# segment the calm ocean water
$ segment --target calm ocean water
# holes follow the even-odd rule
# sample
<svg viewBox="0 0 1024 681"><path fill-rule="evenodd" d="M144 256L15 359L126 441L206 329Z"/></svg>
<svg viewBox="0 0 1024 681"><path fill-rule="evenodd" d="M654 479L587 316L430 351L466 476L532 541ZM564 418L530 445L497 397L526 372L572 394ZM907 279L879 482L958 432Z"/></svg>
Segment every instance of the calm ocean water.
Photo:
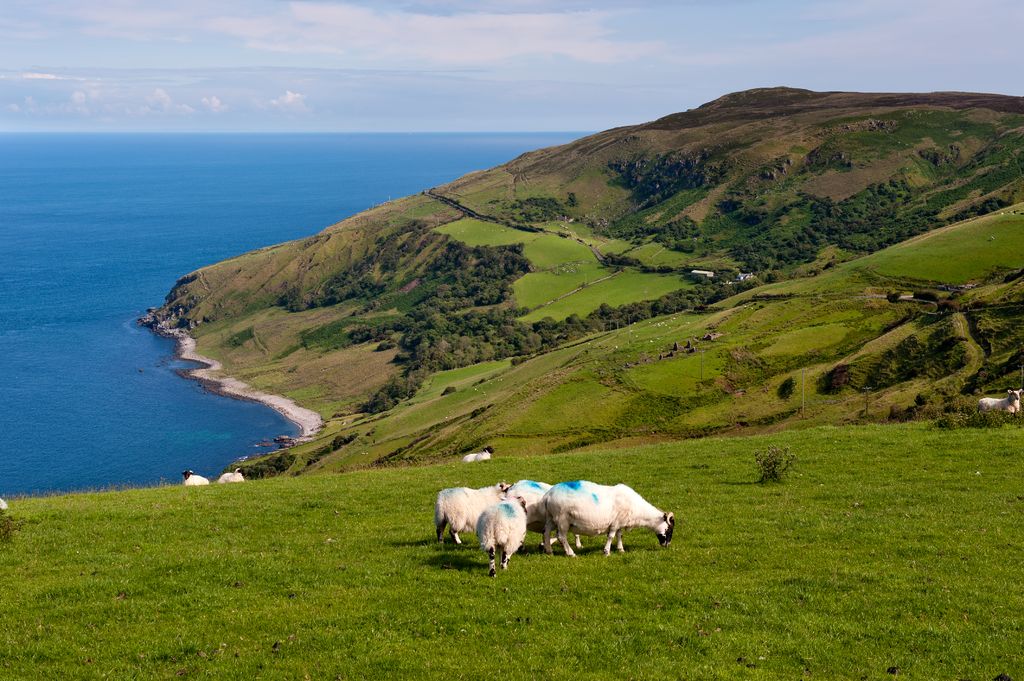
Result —
<svg viewBox="0 0 1024 681"><path fill-rule="evenodd" d="M296 433L294 426L265 406L211 395L194 382L177 377L172 343L135 326L134 320L150 306L158 305L177 277L196 268L251 249L304 236L383 200L413 193L473 170L498 164L527 150L568 141L578 134L237 135L0 135L0 395L0 496L179 480L184 467L212 476L237 457L256 453L253 444L269 436Z"/></svg>

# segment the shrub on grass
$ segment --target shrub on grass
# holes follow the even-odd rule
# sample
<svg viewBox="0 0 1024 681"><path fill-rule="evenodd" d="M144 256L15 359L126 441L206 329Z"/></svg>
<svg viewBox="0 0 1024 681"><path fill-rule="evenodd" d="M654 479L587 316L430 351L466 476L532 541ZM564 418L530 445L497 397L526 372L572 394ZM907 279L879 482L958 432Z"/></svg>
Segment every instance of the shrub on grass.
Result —
<svg viewBox="0 0 1024 681"><path fill-rule="evenodd" d="M760 472L759 483L772 482L780 482L791 467L796 457L788 447L779 447L775 445L769 445L766 449L755 451L754 455L756 464Z"/></svg>
<svg viewBox="0 0 1024 681"><path fill-rule="evenodd" d="M781 399L785 400L791 397L795 389L795 382L793 377L788 377L778 386L777 393Z"/></svg>
<svg viewBox="0 0 1024 681"><path fill-rule="evenodd" d="M0 543L5 543L11 541L15 533L21 529L23 522L14 518L6 511L0 511Z"/></svg>
<svg viewBox="0 0 1024 681"><path fill-rule="evenodd" d="M455 393L458 390L453 386L448 386L442 391L441 395L444 396Z"/></svg>

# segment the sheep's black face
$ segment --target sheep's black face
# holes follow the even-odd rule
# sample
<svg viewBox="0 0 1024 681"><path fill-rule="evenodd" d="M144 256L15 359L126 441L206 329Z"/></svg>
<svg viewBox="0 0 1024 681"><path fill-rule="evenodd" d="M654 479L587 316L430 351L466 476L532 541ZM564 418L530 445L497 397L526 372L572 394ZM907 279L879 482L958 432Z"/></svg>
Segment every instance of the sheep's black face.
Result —
<svg viewBox="0 0 1024 681"><path fill-rule="evenodd" d="M671 542L674 530L674 514L670 513L665 513L663 521L657 528L656 533L659 543L663 547L667 547Z"/></svg>

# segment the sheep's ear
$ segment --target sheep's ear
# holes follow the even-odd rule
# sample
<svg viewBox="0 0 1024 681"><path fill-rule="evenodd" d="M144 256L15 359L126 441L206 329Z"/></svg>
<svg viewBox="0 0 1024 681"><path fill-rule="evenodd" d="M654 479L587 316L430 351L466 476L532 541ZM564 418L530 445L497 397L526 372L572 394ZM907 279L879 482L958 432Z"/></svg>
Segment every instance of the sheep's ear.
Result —
<svg viewBox="0 0 1024 681"><path fill-rule="evenodd" d="M670 512L665 514L665 519L670 525L674 525L674 513Z"/></svg>

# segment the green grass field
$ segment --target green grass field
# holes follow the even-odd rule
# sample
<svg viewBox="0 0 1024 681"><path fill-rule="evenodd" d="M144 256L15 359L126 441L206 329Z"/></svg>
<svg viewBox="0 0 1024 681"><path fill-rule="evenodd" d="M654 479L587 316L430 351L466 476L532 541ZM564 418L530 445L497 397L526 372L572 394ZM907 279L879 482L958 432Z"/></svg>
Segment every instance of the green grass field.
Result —
<svg viewBox="0 0 1024 681"><path fill-rule="evenodd" d="M894 666L900 677L920 679L984 679L1024 673L1019 649L1024 632L1020 537L1023 526L1021 429L946 431L916 425L794 431L765 438L710 439L621 450L272 480L204 489L178 487L12 500L12 515L25 523L11 542L0 544L0 677L12 679L73 678L481 678L497 671L506 678L781 679L886 679ZM672 547L663 550L646 530L626 533L626 553L605 558L592 538L577 559L537 554L535 541L493 580L486 576L486 557L472 544L438 547L433 540L431 504L438 488L459 485L477 486L525 477L548 481L580 478L629 483L659 507L676 512L678 524ZM784 484L756 485L752 451L770 442L791 447L798 461Z"/></svg>
<svg viewBox="0 0 1024 681"><path fill-rule="evenodd" d="M535 310L521 318L525 322L533 322L548 317L558 320L563 319L574 313L583 316L598 308L603 302L614 307L632 302L655 299L672 291L693 285L677 276L653 274L627 270L611 278L583 289L572 295Z"/></svg>
<svg viewBox="0 0 1024 681"><path fill-rule="evenodd" d="M513 285L516 303L522 307L532 308L551 301L580 287L613 274L607 269L593 262L591 263L572 263L540 272L532 272L516 280Z"/></svg>
<svg viewBox="0 0 1024 681"><path fill-rule="evenodd" d="M1018 269L1024 266L1024 206L1018 205L984 217L925 234L866 257L859 264L883 275L958 284L982 277L998 269Z"/></svg>
<svg viewBox="0 0 1024 681"><path fill-rule="evenodd" d="M450 236L471 246L495 246L519 243L528 243L542 236L540 233L529 232L471 218L464 218L436 227L435 231Z"/></svg>

